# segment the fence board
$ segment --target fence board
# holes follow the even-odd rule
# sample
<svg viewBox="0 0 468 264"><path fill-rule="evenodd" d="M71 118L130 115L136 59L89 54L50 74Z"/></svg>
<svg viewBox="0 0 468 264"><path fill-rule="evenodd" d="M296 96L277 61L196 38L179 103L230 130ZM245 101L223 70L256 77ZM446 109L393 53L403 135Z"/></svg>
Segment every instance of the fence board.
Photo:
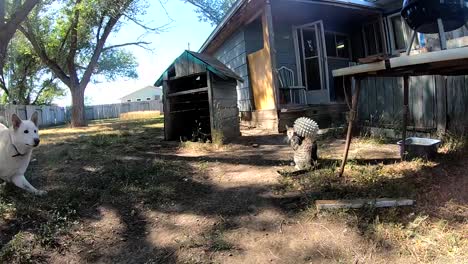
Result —
<svg viewBox="0 0 468 264"><path fill-rule="evenodd" d="M31 105L27 106L19 105L0 105L0 117L4 117L5 123L9 127L12 114L17 114L22 119L28 119L36 110L39 114L39 127L45 127L59 125L69 122L71 118L71 107L66 108L55 106L37 106ZM162 112L163 108L162 102L159 100L154 100L152 101L135 102L118 104L98 105L85 107L85 116L87 120L94 120L114 118L118 118L123 113L138 111L158 111Z"/></svg>
<svg viewBox="0 0 468 264"><path fill-rule="evenodd" d="M22 119L29 119L34 112L37 111L39 115L39 126L44 127L56 125L65 124L66 123L65 114L65 108L56 106L34 106L12 105L0 105L0 116L4 117L6 125L9 126L11 123L11 115L16 114Z"/></svg>
<svg viewBox="0 0 468 264"><path fill-rule="evenodd" d="M99 120L104 119L117 118L123 113L133 112L140 111L163 111L163 106L161 100L154 100L150 101L132 102L116 104L97 105L85 107L86 120Z"/></svg>

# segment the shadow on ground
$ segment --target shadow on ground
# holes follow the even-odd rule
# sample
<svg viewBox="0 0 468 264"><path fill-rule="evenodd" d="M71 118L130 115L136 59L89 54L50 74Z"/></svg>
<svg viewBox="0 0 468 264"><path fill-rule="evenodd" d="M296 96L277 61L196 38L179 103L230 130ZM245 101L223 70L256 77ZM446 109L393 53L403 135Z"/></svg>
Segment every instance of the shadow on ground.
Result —
<svg viewBox="0 0 468 264"><path fill-rule="evenodd" d="M443 174L464 163L467 159L448 162L450 156L440 158L436 167L424 167L419 171L403 171L402 177L380 179L373 177L368 182L364 180L356 183L346 178L327 177L318 179L313 173L302 178L304 188L300 191L290 189L282 182L271 184L254 184L232 187L219 186L206 178L203 170L196 166L203 162L256 166L258 167L283 166L287 160L264 159L269 153L263 155L184 157L176 155L177 144L162 142L161 119L154 121L127 123L109 122L104 125L107 130L116 133L100 134L81 132L70 132L75 137L41 147L35 157L37 161L31 164L28 175L35 175L31 183L49 190L48 196L41 198L31 196L11 187L4 188L0 195L0 260L11 262L59 262L60 258L71 262L104 263L173 263L180 261L180 252L202 248L203 255L197 257L200 262L210 262L213 254L224 251L242 253L243 249L223 240L223 232L247 228L252 232L268 232L278 229L278 222L252 217L267 208L292 218L313 207L313 202L318 199L339 199L391 197L405 197L417 199L418 207L388 211L368 208L350 213L356 216L358 229L364 234L377 215L387 215L380 220L407 225L411 220L410 212L425 210L434 202L434 191L446 188L444 192L437 196L436 206L444 207L446 202L455 200L460 203L467 204L465 173ZM148 219L152 212L168 216L191 215L201 218L218 219L203 231L202 241L181 242L176 246L159 245L150 238L156 225L164 225L164 219ZM237 143L249 146L253 141L280 146L279 136L265 139L251 137ZM351 161L357 165L394 164L396 160L383 160ZM455 222L463 221L465 215L455 212L447 215L439 214L441 218ZM323 168L332 171L339 163L335 160L321 160ZM302 261L324 258L315 252L304 253ZM167 224L165 228L168 232L176 227ZM430 206L433 213L438 214L438 210ZM328 256L326 247L321 253ZM335 256L336 250L329 249ZM288 179L295 182L302 179ZM49 135L51 141L54 135Z"/></svg>

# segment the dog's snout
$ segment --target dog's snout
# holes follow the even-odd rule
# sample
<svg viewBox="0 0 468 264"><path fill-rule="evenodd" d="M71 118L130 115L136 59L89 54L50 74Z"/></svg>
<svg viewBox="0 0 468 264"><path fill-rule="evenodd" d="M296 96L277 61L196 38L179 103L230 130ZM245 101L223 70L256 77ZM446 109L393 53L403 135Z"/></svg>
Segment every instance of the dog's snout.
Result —
<svg viewBox="0 0 468 264"><path fill-rule="evenodd" d="M35 138L34 141L34 146L38 146L40 142L40 139L39 138Z"/></svg>

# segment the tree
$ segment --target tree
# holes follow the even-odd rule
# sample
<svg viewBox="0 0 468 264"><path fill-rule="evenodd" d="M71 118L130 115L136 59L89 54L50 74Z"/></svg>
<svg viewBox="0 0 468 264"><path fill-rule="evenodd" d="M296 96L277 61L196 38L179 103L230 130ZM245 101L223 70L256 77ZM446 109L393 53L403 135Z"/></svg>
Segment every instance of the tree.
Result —
<svg viewBox="0 0 468 264"><path fill-rule="evenodd" d="M183 0L186 2L190 3L196 7L197 7L197 12L201 21L209 22L213 25L217 25L221 23L223 18L224 18L232 6L237 0Z"/></svg>
<svg viewBox="0 0 468 264"><path fill-rule="evenodd" d="M12 102L16 102L23 105L36 105L51 104L53 99L59 96L64 96L65 90L59 86L56 78L48 68L43 64L38 56L34 52L31 45L21 33L16 33L9 46L6 58L3 72L0 73L0 85L4 93L0 101L1 103Z"/></svg>
<svg viewBox="0 0 468 264"><path fill-rule="evenodd" d="M27 38L43 63L69 88L72 98L72 127L86 126L84 112L85 90L90 81L100 81L99 76L111 81L120 76L133 78L137 77L136 68L137 64L133 55L121 48L131 45L143 46L150 43L140 41L111 45L106 45L109 36L119 30L121 26L121 19L135 23L150 31L157 31L158 29L149 28L136 18L138 14L142 14L145 10L143 1L131 0L72 0L50 1L46 3L39 4L20 29Z"/></svg>
<svg viewBox="0 0 468 264"><path fill-rule="evenodd" d="M11 39L12 39L20 25L31 11L39 2L39 0L27 0L23 1L19 0L0 0L0 74L2 74L9 44Z"/></svg>

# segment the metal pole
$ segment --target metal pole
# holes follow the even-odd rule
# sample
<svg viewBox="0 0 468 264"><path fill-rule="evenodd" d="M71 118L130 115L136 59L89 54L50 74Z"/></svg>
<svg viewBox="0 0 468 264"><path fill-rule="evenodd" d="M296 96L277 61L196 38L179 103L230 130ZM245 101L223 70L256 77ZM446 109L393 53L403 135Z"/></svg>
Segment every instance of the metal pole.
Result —
<svg viewBox="0 0 468 264"><path fill-rule="evenodd" d="M405 160L406 154L406 146L407 126L409 110L408 102L409 100L409 77L410 76L406 75L404 76L403 99L404 102L403 111L402 134L401 156L401 160Z"/></svg>
<svg viewBox="0 0 468 264"><path fill-rule="evenodd" d="M347 134L345 147L344 154L339 174L340 178L343 175L345 166L348 158L349 150L352 139L352 133L353 125L355 121L357 114L357 109L360 91L361 85L361 79L359 78L355 78L353 77L355 84L355 90L352 97L352 106L349 117L348 129Z"/></svg>
<svg viewBox="0 0 468 264"><path fill-rule="evenodd" d="M439 34L440 42L442 51L447 49L447 43L443 21L440 17L437 21L438 22Z"/></svg>
<svg viewBox="0 0 468 264"><path fill-rule="evenodd" d="M412 47L417 35L417 31L415 30L413 30L412 38L411 39L408 45L407 50L406 52L409 57Z"/></svg>

